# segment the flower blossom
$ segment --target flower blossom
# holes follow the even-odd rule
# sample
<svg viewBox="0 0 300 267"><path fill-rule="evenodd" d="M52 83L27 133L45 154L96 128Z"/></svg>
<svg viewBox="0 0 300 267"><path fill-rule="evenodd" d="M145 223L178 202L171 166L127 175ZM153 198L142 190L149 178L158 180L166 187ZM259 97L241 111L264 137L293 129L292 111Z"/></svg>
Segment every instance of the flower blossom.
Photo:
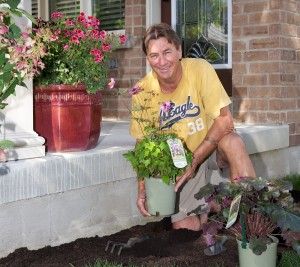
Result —
<svg viewBox="0 0 300 267"><path fill-rule="evenodd" d="M114 88L115 83L115 79L113 78L111 78L110 82L108 84L109 88L112 89Z"/></svg>
<svg viewBox="0 0 300 267"><path fill-rule="evenodd" d="M163 102L160 108L162 110L160 111L166 112L170 110L172 102L170 101L165 101L167 102Z"/></svg>
<svg viewBox="0 0 300 267"><path fill-rule="evenodd" d="M112 48L111 47L109 44L103 43L102 46L103 51L108 51Z"/></svg>
<svg viewBox="0 0 300 267"><path fill-rule="evenodd" d="M130 90L129 91L128 93L131 95L134 95L142 91L142 88L138 85L137 85Z"/></svg>
<svg viewBox="0 0 300 267"><path fill-rule="evenodd" d="M126 36L124 35L120 35L119 37L121 41L121 44L124 44L126 40Z"/></svg>

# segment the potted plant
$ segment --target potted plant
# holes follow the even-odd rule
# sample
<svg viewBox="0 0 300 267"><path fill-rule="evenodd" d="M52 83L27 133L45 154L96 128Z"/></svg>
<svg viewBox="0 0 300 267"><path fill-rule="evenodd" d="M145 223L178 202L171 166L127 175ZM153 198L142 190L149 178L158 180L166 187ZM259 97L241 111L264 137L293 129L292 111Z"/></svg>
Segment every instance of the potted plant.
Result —
<svg viewBox="0 0 300 267"><path fill-rule="evenodd" d="M239 178L233 183L227 182L216 185L209 184L202 188L195 197L198 199L205 197L208 202L214 201L222 206L220 211L210 216L208 221L204 228L204 236L208 245L211 246L215 243L214 238L217 234L218 230L226 228L230 232L234 234L238 243L240 266L276 266L276 250L278 241L276 235L282 236L287 245L292 245L295 250L300 251L300 215L299 210L293 202L289 192L292 184L281 179L271 180L260 178L255 179L251 178ZM246 260L242 259L244 254L251 257ZM250 248L250 252L246 251L246 248ZM262 256L267 256L267 259L263 259Z"/></svg>
<svg viewBox="0 0 300 267"><path fill-rule="evenodd" d="M85 150L95 147L98 141L100 130L102 99L101 91L107 85L108 63L110 53L123 44L126 40L125 36L107 32L99 29L100 21L96 18L92 16L88 16L82 11L77 18L73 19L68 18L59 13L53 13L50 21L37 20L36 32L44 36L47 50L47 54L44 58L45 68L36 77L34 81L35 86L34 90L35 108L34 119L35 117L35 130L47 139L46 144L48 151L56 152ZM112 88L114 85L114 79L108 84Z"/></svg>
<svg viewBox="0 0 300 267"><path fill-rule="evenodd" d="M144 130L144 137L136 144L135 149L124 154L124 157L129 161L136 172L139 179L145 179L148 213L155 215L169 215L174 213L176 193L174 191L174 186L177 176L181 176L184 172L187 166L189 166L192 160L192 153L185 148L184 143L181 147L181 141L176 134L168 130L163 130L159 128L159 123L155 115L157 114L147 114L148 108L148 99L145 99L144 106L137 106L132 108L132 118L137 121ZM137 94L143 89L138 86L129 91L130 94ZM170 107L170 103L162 103L161 108L166 110ZM170 206L166 207L162 206L168 201L167 194L170 193ZM133 112L143 112L142 116L135 116Z"/></svg>

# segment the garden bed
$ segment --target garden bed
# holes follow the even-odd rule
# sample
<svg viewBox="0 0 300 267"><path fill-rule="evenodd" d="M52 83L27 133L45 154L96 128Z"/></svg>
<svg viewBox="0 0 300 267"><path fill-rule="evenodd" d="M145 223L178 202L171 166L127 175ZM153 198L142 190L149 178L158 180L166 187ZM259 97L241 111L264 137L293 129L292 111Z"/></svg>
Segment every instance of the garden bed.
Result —
<svg viewBox="0 0 300 267"><path fill-rule="evenodd" d="M124 230L110 236L86 238L82 238L70 243L54 247L47 247L37 250L30 251L26 248L21 248L4 258L0 259L0 266L19 267L53 267L72 266L79 267L95 263L97 259L121 264L124 266L150 266L173 266L182 266L233 267L238 266L238 262L237 245L234 237L230 236L228 241L225 243L226 251L214 256L206 256L203 251L205 247L204 241L200 232L195 232L187 230L172 230L169 218L164 218L162 221L149 223L143 226L135 226L129 229ZM148 235L149 239L135 245L131 248L123 250L118 257L118 249L115 249L114 254L104 250L109 240L122 242L126 243L129 238L137 236L144 237ZM279 246L279 252L286 250L286 246Z"/></svg>

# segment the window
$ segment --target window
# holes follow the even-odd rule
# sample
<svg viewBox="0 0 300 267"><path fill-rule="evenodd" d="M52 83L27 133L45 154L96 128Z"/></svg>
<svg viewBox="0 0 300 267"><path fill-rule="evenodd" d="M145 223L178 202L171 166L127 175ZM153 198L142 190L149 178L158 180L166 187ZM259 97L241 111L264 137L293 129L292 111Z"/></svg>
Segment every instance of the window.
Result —
<svg viewBox="0 0 300 267"><path fill-rule="evenodd" d="M32 0L32 13L33 17L37 18L38 16L38 0Z"/></svg>
<svg viewBox="0 0 300 267"><path fill-rule="evenodd" d="M100 28L107 30L113 31L120 30L124 30L125 28L125 0L92 0L92 5L93 15L96 17L101 20Z"/></svg>
<svg viewBox="0 0 300 267"><path fill-rule="evenodd" d="M63 14L67 17L72 18L77 17L81 10L80 7L80 0L50 0L49 3L50 7L50 11L51 15L53 12L59 12Z"/></svg>
<svg viewBox="0 0 300 267"><path fill-rule="evenodd" d="M204 40L210 41L213 48L220 56L219 60L212 63L216 69L231 68L232 63L231 46L231 0L172 0L172 11L174 10L172 17L172 25L178 34L182 39L183 56L186 56L188 51L197 41L200 42Z"/></svg>
<svg viewBox="0 0 300 267"><path fill-rule="evenodd" d="M36 17L43 17L43 19L48 20L53 12L60 12L70 18L78 16L79 12L83 11L87 14L91 14L101 20L100 28L111 31L124 30L125 28L125 0L46 0L32 0L32 5L33 15ZM41 9L42 14L38 14L38 8ZM44 17L40 15L45 14Z"/></svg>

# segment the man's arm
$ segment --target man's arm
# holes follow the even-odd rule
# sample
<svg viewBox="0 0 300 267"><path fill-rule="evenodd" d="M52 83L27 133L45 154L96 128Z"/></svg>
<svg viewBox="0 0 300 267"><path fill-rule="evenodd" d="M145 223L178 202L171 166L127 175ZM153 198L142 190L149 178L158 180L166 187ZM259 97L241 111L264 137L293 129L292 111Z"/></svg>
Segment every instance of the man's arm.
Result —
<svg viewBox="0 0 300 267"><path fill-rule="evenodd" d="M212 153L217 147L218 143L226 134L230 133L234 130L234 126L232 117L228 107L220 108L220 114L214 121L212 125L208 131L206 137L196 150L194 151L193 156L193 160L191 165L182 176L177 178L177 182L175 188L176 192L185 181L193 176L198 166L202 164Z"/></svg>

